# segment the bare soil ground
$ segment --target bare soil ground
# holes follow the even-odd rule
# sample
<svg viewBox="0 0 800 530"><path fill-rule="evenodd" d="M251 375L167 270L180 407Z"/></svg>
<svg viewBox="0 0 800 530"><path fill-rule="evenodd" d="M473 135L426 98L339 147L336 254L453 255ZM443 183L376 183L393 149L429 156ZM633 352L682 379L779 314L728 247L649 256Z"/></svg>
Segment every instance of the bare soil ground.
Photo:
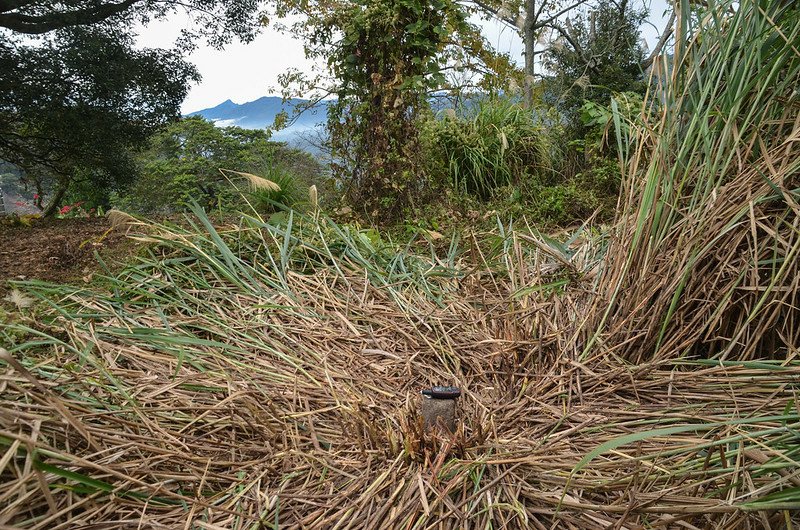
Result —
<svg viewBox="0 0 800 530"><path fill-rule="evenodd" d="M32 226L0 226L0 293L9 290L8 280L20 280L35 279L63 283L90 279L92 274L102 268L94 255L95 250L109 266L117 265L135 251L135 243L125 236L124 231L110 230L111 226L106 218L62 219L42 220Z"/></svg>

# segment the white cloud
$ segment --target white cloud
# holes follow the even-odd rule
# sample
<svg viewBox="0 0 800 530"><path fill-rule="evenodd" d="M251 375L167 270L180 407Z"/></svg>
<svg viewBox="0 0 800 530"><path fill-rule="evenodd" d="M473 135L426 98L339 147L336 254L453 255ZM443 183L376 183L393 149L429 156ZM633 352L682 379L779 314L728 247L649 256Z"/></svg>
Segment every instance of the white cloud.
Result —
<svg viewBox="0 0 800 530"><path fill-rule="evenodd" d="M214 121L214 125L218 127L227 127L236 125L238 121L241 121L238 119L219 119Z"/></svg>
<svg viewBox="0 0 800 530"><path fill-rule="evenodd" d="M307 72L311 71L311 63L305 59L301 42L281 33L268 29L247 45L235 41L219 51L202 43L187 59L197 67L203 78L199 85L193 86L182 106L182 112L187 113L215 106L228 98L237 103L244 103L269 94L279 95L278 75L291 68L299 68ZM188 16L175 14L169 21L159 21L139 30L138 45L146 47L169 47L174 43L181 31L191 24Z"/></svg>

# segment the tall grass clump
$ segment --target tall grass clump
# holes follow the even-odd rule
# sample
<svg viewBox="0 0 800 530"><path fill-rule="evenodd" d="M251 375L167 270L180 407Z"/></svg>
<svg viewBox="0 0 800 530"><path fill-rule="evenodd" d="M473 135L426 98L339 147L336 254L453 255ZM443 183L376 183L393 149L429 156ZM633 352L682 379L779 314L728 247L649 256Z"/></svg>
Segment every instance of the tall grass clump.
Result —
<svg viewBox="0 0 800 530"><path fill-rule="evenodd" d="M623 166L622 207L600 287L601 296L583 352L600 345L635 361L683 355L721 359L794 358L800 339L798 290L800 237L800 112L800 7L794 2L744 0L740 2L712 1L707 8L697 10L687 1L681 2L673 57L663 57L653 70L652 83L642 114L644 123L627 136L617 113L617 143Z"/></svg>
<svg viewBox="0 0 800 530"><path fill-rule="evenodd" d="M251 207L260 214L270 214L297 205L301 198L300 187L295 176L289 171L277 164L270 164L261 168L258 175L239 172L231 172L245 178L249 191L245 196L249 201Z"/></svg>
<svg viewBox="0 0 800 530"><path fill-rule="evenodd" d="M549 167L549 152L544 131L532 111L507 98L492 97L482 99L465 106L457 112L452 110L426 123L423 138L435 173L443 173L447 182L459 192L488 199L496 188L517 184Z"/></svg>

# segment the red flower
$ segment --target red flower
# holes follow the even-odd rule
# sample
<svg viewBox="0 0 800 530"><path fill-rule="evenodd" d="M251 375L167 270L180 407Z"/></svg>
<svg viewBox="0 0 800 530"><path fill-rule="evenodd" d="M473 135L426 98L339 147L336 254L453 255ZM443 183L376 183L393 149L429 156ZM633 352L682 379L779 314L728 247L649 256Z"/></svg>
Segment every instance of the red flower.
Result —
<svg viewBox="0 0 800 530"><path fill-rule="evenodd" d="M69 205L65 205L60 209L60 213L63 215L69 213L69 212L72 208L73 207Z"/></svg>
<svg viewBox="0 0 800 530"><path fill-rule="evenodd" d="M34 201L38 200L40 197L38 193L35 193L33 196Z"/></svg>

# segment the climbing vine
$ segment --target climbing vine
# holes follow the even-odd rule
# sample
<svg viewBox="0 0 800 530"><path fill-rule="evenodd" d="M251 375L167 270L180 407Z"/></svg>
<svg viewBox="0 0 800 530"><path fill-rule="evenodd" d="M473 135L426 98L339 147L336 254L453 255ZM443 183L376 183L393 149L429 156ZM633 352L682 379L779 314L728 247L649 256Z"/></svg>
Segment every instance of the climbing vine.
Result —
<svg viewBox="0 0 800 530"><path fill-rule="evenodd" d="M327 61L329 78L322 74L307 79L300 71L288 72L281 78L285 87L294 86L296 92L286 94L307 97L311 91L330 96L327 129L335 176L340 183L347 200L374 221L390 221L402 215L428 188L422 166L418 118L429 108L432 94L454 93L462 88L444 73L471 72L478 77L472 88L493 90L497 77L489 74L501 71L504 79L515 70L509 57L494 52L482 36L479 28L467 21L470 11L456 0L284 0L276 5L275 15L282 21L290 15L301 15L301 21L285 29L304 40L308 58Z"/></svg>
<svg viewBox="0 0 800 530"><path fill-rule="evenodd" d="M444 84L442 52L451 41L450 37L466 24L464 13L453 3L447 0L369 0L355 3L342 19L341 37L335 44L329 59L329 65L338 82L336 103L330 108L328 126L335 163L334 170L346 185L346 190L352 203L364 206L369 216L393 217L402 213L423 190L417 119L419 112L428 106L428 93Z"/></svg>

